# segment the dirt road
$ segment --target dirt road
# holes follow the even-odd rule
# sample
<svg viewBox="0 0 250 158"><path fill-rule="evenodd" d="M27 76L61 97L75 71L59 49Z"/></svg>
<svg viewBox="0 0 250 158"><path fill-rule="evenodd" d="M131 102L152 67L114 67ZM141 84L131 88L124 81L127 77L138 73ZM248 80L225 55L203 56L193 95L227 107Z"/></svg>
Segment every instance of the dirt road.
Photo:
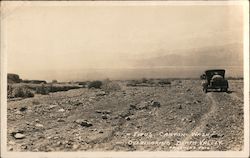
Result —
<svg viewBox="0 0 250 158"><path fill-rule="evenodd" d="M10 151L146 151L181 151L185 150L204 151L210 150L214 151L242 150L243 146L243 81L241 80L234 80L230 81L230 93L210 92L206 94L202 92L200 80L175 80L169 85L161 87L127 87L125 82L120 82L122 90L109 93L104 93L98 89L78 89L62 92L52 93L48 95L36 95L35 97L21 100L8 102L8 147Z"/></svg>

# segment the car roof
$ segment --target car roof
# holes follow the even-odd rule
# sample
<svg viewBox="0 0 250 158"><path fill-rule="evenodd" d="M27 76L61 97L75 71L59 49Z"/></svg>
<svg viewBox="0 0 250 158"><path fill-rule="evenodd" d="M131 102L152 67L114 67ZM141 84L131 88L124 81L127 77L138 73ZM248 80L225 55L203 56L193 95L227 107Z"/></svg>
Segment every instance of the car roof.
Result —
<svg viewBox="0 0 250 158"><path fill-rule="evenodd" d="M209 69L211 70L207 70L204 72L209 72L220 71L224 71L225 73L225 70L223 69Z"/></svg>

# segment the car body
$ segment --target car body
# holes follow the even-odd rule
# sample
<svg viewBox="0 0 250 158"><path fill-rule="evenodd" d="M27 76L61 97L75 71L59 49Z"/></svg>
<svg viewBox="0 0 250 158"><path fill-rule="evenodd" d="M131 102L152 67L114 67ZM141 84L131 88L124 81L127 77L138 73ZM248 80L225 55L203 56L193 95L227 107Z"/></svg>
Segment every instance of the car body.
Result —
<svg viewBox="0 0 250 158"><path fill-rule="evenodd" d="M228 82L225 78L225 70L223 69L212 69L210 70L206 70L202 76L201 74L201 79L203 79L202 86L205 93L210 89L214 89L218 90L218 89L223 92L227 92L229 87Z"/></svg>

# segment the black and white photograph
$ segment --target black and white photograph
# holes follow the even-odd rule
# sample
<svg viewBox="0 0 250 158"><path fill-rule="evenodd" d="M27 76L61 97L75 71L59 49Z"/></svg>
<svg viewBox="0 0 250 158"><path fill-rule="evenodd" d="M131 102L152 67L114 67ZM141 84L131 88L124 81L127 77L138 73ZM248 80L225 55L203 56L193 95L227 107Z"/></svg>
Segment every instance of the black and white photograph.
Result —
<svg viewBox="0 0 250 158"><path fill-rule="evenodd" d="M245 20L249 13L247 1L235 1L231 3L226 1L208 2L203 1L197 2L128 1L124 2L98 1L73 2L59 1L50 2L46 1L2 1L1 6L1 74L1 105L1 144L4 149L5 156L15 153L17 157L24 153L59 153L63 156L78 153L84 157L84 153L99 153L101 157L108 153L111 158L113 153L135 154L142 151L152 155L173 153L214 152L231 153L247 157L249 151L248 136L249 102L249 69L248 42L248 36L245 32L250 23Z"/></svg>

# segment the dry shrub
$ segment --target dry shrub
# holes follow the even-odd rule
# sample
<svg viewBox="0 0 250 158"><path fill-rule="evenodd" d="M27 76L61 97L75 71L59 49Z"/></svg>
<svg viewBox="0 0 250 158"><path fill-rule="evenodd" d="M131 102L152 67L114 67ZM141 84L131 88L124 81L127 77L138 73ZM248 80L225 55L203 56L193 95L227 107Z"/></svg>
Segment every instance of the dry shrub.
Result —
<svg viewBox="0 0 250 158"><path fill-rule="evenodd" d="M160 80L159 80L158 84L163 85L170 85L171 83L172 82L166 79L162 79Z"/></svg>
<svg viewBox="0 0 250 158"><path fill-rule="evenodd" d="M45 95L49 94L49 92L48 88L45 87L43 83L41 86L36 87L36 93L39 94Z"/></svg>
<svg viewBox="0 0 250 158"><path fill-rule="evenodd" d="M127 86L133 86L131 87L136 86L141 83L140 80L130 80L127 84Z"/></svg>
<svg viewBox="0 0 250 158"><path fill-rule="evenodd" d="M98 80L94 81L89 82L88 87L89 88L93 88L100 89L102 85L102 82Z"/></svg>
<svg viewBox="0 0 250 158"><path fill-rule="evenodd" d="M13 91L13 86L8 84L7 87L7 98L12 98L13 96L12 97Z"/></svg>
<svg viewBox="0 0 250 158"><path fill-rule="evenodd" d="M143 79L134 80L130 80L127 84L127 86L152 86L150 85L154 84L154 80L153 79L141 78Z"/></svg>
<svg viewBox="0 0 250 158"><path fill-rule="evenodd" d="M121 90L121 87L117 82L111 81L108 79L106 80L104 80L102 84L101 89L102 89L106 92L110 92L117 91Z"/></svg>
<svg viewBox="0 0 250 158"><path fill-rule="evenodd" d="M7 77L8 84L9 83L20 83L22 81L19 76L20 75L14 74L9 74L8 72Z"/></svg>
<svg viewBox="0 0 250 158"><path fill-rule="evenodd" d="M34 94L26 87L16 87L12 89L12 95L11 93L10 98L16 98L20 97L23 98L34 97Z"/></svg>

